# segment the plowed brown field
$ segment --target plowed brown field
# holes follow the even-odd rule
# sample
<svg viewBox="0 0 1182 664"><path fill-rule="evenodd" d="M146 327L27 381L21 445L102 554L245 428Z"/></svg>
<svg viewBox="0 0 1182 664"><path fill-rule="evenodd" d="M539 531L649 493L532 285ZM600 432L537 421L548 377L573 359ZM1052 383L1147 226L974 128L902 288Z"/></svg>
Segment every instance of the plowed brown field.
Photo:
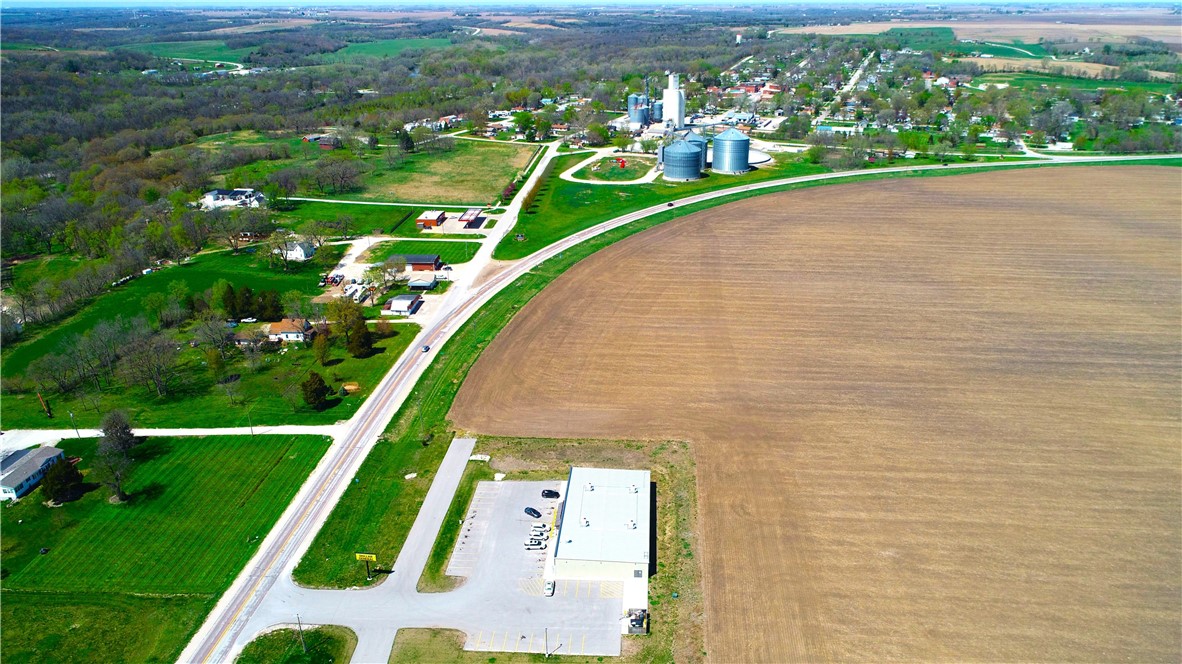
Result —
<svg viewBox="0 0 1182 664"><path fill-rule="evenodd" d="M849 184L764 196L697 213L632 237L585 260L536 297L488 347L461 389L451 414L459 427L490 434L554 437L684 438L696 446L709 659L716 661L1180 661L1182 640L1182 172L1164 167L1091 167L1030 170Z"/></svg>

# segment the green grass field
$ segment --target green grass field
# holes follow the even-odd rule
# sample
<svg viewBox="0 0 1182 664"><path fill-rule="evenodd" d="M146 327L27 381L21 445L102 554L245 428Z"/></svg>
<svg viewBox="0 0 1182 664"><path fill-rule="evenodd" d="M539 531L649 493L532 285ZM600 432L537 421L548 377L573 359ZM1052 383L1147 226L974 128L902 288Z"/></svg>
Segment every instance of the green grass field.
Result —
<svg viewBox="0 0 1182 664"><path fill-rule="evenodd" d="M304 629L302 637L295 629L279 629L259 637L247 645L236 660L235 664L343 664L349 662L358 639L351 629L339 626L323 626L312 629Z"/></svg>
<svg viewBox="0 0 1182 664"><path fill-rule="evenodd" d="M1094 90L1118 88L1127 90L1140 89L1159 94L1168 94L1180 88L1180 84L1159 81L1145 82L1076 78L1049 74L1029 73L989 73L976 77L971 84L978 87L993 84L1006 84L1017 87L1040 87L1045 85L1050 88L1059 87L1082 90Z"/></svg>
<svg viewBox="0 0 1182 664"><path fill-rule="evenodd" d="M266 266L266 259L256 253L241 252L236 255L223 250L199 255L190 262L166 268L136 279L99 296L77 313L41 331L31 328L23 341L5 346L3 354L3 376L7 377L24 372L30 362L45 354L53 352L67 339L90 329L101 320L109 320L118 315L131 319L141 310L140 301L151 292L166 293L174 280L184 282L191 292L199 293L209 288L221 278L236 284L248 284L255 290L275 289L282 293L295 289L312 297L321 291L317 286L318 274L324 270L315 260L302 264L293 264L287 272ZM325 247L320 251L327 257L339 257L343 252L342 247Z"/></svg>
<svg viewBox="0 0 1182 664"><path fill-rule="evenodd" d="M232 355L226 373L239 375L233 403L205 368L200 349L183 348L180 361L181 378L177 380L171 393L162 398L143 386L103 391L97 408L88 398L44 395L56 417L48 419L41 409L36 395L31 393L6 394L4 398L4 424L11 428L62 428L72 426L68 414L73 411L78 427L97 428L103 413L116 408L127 410L138 427L241 427L280 424L328 424L351 417L413 340L420 328L414 324L401 324L393 328L393 337L374 339L375 352L368 357L355 358L348 354L339 339L330 347L328 366L317 365L312 351L297 344L289 344L285 353L269 353L256 371L251 371L239 355ZM299 398L298 385L313 371L319 373L332 389L338 389L345 383L357 383L359 389L344 396L331 396L326 408L318 411L306 406ZM293 402L287 401L282 392L294 385Z"/></svg>
<svg viewBox="0 0 1182 664"><path fill-rule="evenodd" d="M289 228L298 233L304 233L312 222L320 220L334 220L343 214L353 218L352 233L359 235L382 234L395 234L395 226L401 228L407 224L400 223L408 218L410 231L417 237L421 232L414 226L414 220L422 210L412 207L361 205L342 203L327 203L307 201L292 201L292 209L277 212L277 217L280 224Z"/></svg>
<svg viewBox="0 0 1182 664"><path fill-rule="evenodd" d="M351 61L361 57L393 57L409 49L430 49L446 47L451 44L450 40L441 38L403 38L401 39L389 39L351 44L333 53L322 56L322 60L326 62L340 62Z"/></svg>
<svg viewBox="0 0 1182 664"><path fill-rule="evenodd" d="M620 168L615 158L605 158L575 172L573 176L581 179L617 182L635 180L641 178L651 170L655 163L655 159L647 158L640 158L629 155L624 155L626 167Z"/></svg>
<svg viewBox="0 0 1182 664"><path fill-rule="evenodd" d="M452 265L462 264L471 261L481 246L479 242L421 241L393 241L379 243L370 249L370 256L373 262L382 261L394 255L411 254L438 254L444 263Z"/></svg>
<svg viewBox="0 0 1182 664"><path fill-rule="evenodd" d="M119 48L147 53L155 56L199 60L211 60L233 62L238 62L252 52L252 48L230 49L223 40L200 40L194 41L156 42L124 45Z"/></svg>
<svg viewBox="0 0 1182 664"><path fill-rule="evenodd" d="M4 661L88 661L80 654L93 652L93 661L173 661L203 617L252 554L326 450L329 440L318 436L259 436L255 437L153 438L133 450L137 463L125 488L132 498L121 506L107 503L108 490L97 487L78 500L53 509L44 506L39 488L15 505L0 510L3 562L2 616L6 629L0 647ZM80 456L83 472L88 474L97 439L66 439L57 445L69 455ZM84 628L97 624L94 634Z"/></svg>
<svg viewBox="0 0 1182 664"><path fill-rule="evenodd" d="M507 260L521 258L578 231L628 212L682 197L745 183L826 172L827 168L800 161L795 157L777 157L775 164L758 168L742 176L708 175L697 181L671 184L660 179L652 183L620 186L594 185L561 180L556 176L586 157L579 155L565 155L556 159L550 178L542 184L534 204L519 220L514 232L505 237L495 251L493 258ZM524 242L514 239L517 232L525 235Z"/></svg>
<svg viewBox="0 0 1182 664"><path fill-rule="evenodd" d="M393 168L387 167L380 155L369 156L366 161L372 169L362 179L362 190L327 197L344 200L364 200L398 202L435 203L470 206L480 206L495 200L506 185L526 167L536 147L523 144L502 145L486 142L457 140L454 150L438 154L415 153L408 156L403 163ZM311 197L324 196L318 192L304 192Z"/></svg>
<svg viewBox="0 0 1182 664"><path fill-rule="evenodd" d="M145 662L167 664L174 662L186 643L216 602L216 597L201 595L154 596L83 592L53 593L4 590L1 594L0 618L5 626L4 637L0 642L0 654L6 664L31 664L93 662Z"/></svg>
<svg viewBox="0 0 1182 664"><path fill-rule="evenodd" d="M56 282L71 276L79 269L87 265L98 267L107 262L107 258L90 259L59 254L45 256L40 256L27 260L23 260L13 266L13 286L18 288L36 286L43 278Z"/></svg>
<svg viewBox="0 0 1182 664"><path fill-rule="evenodd" d="M482 481L493 481L495 473L489 465L484 463L470 462L466 466L448 511L443 521L429 557L416 588L421 592L446 592L452 590L457 584L457 578L445 575L446 569L464 518L467 513L478 483Z"/></svg>

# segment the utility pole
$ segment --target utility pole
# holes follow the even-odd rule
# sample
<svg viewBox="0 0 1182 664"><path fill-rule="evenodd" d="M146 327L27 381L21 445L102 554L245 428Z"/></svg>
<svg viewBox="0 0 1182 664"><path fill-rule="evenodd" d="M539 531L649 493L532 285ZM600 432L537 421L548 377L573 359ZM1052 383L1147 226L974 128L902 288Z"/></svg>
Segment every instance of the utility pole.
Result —
<svg viewBox="0 0 1182 664"><path fill-rule="evenodd" d="M71 423L76 432L76 436L81 439L80 433L76 424L74 414L72 411L69 411L69 415L71 420Z"/></svg>
<svg viewBox="0 0 1182 664"><path fill-rule="evenodd" d="M307 653L307 650L302 629L302 623L298 614L296 614L297 619L298 631L302 649L305 654Z"/></svg>

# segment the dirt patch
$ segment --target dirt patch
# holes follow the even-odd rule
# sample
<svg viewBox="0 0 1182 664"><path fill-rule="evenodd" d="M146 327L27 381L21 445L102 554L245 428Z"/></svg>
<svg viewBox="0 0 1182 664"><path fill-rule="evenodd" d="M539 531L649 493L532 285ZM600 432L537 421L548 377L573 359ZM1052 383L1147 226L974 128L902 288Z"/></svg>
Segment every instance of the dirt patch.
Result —
<svg viewBox="0 0 1182 664"><path fill-rule="evenodd" d="M482 433L521 436L692 440L697 462L707 620L706 651L717 661L1178 660L1182 655L1178 618L1182 610L1182 462L1179 458L1182 302L1182 232L1178 214L1182 184L1177 168L1091 167L1030 170L849 184L764 196L688 216L628 239L581 262L533 300L492 343L468 376L450 413L459 427Z"/></svg>

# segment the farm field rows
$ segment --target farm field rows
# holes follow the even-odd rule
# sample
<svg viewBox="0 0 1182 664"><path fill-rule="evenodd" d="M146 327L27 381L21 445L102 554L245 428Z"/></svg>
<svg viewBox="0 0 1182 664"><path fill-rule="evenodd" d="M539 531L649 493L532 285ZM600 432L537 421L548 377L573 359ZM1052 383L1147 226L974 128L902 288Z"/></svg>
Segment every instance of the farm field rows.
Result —
<svg viewBox="0 0 1182 664"><path fill-rule="evenodd" d="M1182 267L1177 209L1182 192L1176 168L1130 167L1028 170L849 184L756 197L666 223L586 259L533 300L482 354L456 398L450 417L467 432L508 436L685 439L694 444L698 481L709 656L751 660L1178 660L1182 651L1177 625L1182 557L1182 463L1178 462ZM751 277L740 289L718 277L736 264ZM866 213L835 216L833 203Z"/></svg>
<svg viewBox="0 0 1182 664"><path fill-rule="evenodd" d="M3 620L12 624L37 624L39 629L7 630L2 644L4 661L74 661L64 653L82 653L100 647L107 661L171 660L179 653L189 635L250 556L326 450L329 440L323 437L262 435L255 437L152 438L138 446L132 454L137 461L126 489L132 499L121 506L107 503L108 490L98 486L78 500L53 509L45 507L40 489L0 513L4 536ZM91 465L96 439L67 439L58 444L69 455L81 456L84 474Z"/></svg>

